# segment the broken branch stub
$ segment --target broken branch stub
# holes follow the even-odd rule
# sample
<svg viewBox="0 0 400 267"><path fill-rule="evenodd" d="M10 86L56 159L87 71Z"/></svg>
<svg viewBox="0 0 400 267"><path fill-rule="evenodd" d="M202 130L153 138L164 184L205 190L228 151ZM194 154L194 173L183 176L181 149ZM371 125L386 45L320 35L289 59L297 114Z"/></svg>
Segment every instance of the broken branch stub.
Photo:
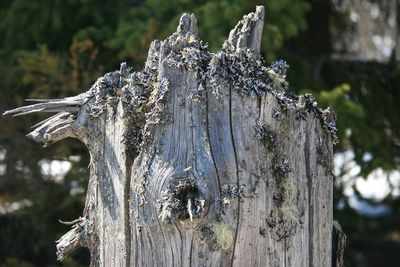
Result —
<svg viewBox="0 0 400 267"><path fill-rule="evenodd" d="M81 245L90 248L92 266L282 266L330 266L332 257L331 241L332 217L332 145L337 141L333 110L320 110L311 96L298 96L287 92L288 86L285 77L288 66L285 61L278 61L267 67L260 54L260 49L264 17L264 7L257 7L256 12L246 15L231 32L222 49L215 53L209 52L206 44L199 39L196 19L193 14L182 14L176 33L162 41L152 41L143 71L134 72L123 63L120 70L106 74L97 80L87 92L74 97L39 101L35 104L5 112L5 114L24 115L36 112L55 112L54 116L37 124L28 136L47 145L67 137L78 138L88 147L91 160L87 196L82 218L76 221L71 231L59 239L57 246L58 259L62 259Z"/></svg>

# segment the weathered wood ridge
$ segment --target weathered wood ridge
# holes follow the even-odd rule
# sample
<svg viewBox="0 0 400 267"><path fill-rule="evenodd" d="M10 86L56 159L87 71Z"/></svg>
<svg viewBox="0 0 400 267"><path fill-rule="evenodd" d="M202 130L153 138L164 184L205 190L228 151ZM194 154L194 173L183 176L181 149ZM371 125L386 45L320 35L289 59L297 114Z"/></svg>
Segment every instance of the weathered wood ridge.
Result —
<svg viewBox="0 0 400 267"><path fill-rule="evenodd" d="M82 217L75 221L72 230L58 240L57 251L60 260L81 246L90 248L92 266L332 266L332 146L336 142L335 115L330 109L320 110L311 95L299 96L286 92L288 85L285 79L287 64L281 60L267 67L259 54L264 18L264 7L257 7L256 12L246 15L230 33L221 50L211 54L198 36L195 15L183 14L176 32L165 40L152 42L145 67L142 72L132 72L123 62L119 71L109 73L98 79L88 91L77 96L61 99L44 100L39 103L5 112L17 116L37 112L56 112L54 116L38 124L28 136L47 145L68 137L80 139L89 149L91 160L86 204Z"/></svg>

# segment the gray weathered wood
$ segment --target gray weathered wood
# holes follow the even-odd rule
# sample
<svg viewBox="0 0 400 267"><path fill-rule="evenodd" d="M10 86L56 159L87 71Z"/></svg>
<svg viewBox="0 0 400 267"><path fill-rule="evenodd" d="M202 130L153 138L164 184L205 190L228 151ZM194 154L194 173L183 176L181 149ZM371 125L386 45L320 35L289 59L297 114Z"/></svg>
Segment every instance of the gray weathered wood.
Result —
<svg viewBox="0 0 400 267"><path fill-rule="evenodd" d="M287 93L286 64L281 62L269 67L265 66L260 55L261 36L264 18L264 7L257 7L256 11L245 16L231 32L222 49L216 53L210 53L198 36L196 17L184 13L175 33L163 41L155 41L151 44L144 71L132 73L123 62L119 70L99 78L89 91L78 96L44 101L9 111L4 114L24 115L36 112L56 112L56 115L38 124L28 137L49 144L67 137L78 138L88 147L91 159L86 205L81 218L75 222L71 230L57 242L58 258L62 259L80 246L89 247L92 266L332 266L332 145L336 142L333 111L320 110L311 96L297 96Z"/></svg>

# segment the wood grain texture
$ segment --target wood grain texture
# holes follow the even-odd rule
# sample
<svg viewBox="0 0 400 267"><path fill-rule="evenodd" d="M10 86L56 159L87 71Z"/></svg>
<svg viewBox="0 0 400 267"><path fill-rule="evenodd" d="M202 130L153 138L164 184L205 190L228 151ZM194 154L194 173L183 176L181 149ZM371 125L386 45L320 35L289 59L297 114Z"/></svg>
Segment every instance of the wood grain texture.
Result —
<svg viewBox="0 0 400 267"><path fill-rule="evenodd" d="M319 110L312 96L298 96L287 93L286 66L281 62L266 67L260 55L260 49L264 17L264 7L257 7L256 11L245 16L231 32L220 51L211 54L198 35L196 18L189 14L182 15L176 32L165 40L152 42L145 68L140 72L132 72L122 63L121 69L99 78L89 91L78 96L59 100L53 99L10 111L6 114L24 115L36 112L56 112L56 115L36 125L29 137L47 144L69 137L80 139L87 147L91 155L90 175L85 209L70 231L58 241L58 256L61 260L80 246L88 247L91 253L91 266L332 266L332 146L336 142L333 110Z"/></svg>

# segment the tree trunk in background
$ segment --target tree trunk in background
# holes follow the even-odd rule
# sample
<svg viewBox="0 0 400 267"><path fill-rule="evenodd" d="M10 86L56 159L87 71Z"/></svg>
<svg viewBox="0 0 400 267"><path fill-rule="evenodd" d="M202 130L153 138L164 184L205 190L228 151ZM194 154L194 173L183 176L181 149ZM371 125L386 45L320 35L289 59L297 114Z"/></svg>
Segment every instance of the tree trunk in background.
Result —
<svg viewBox="0 0 400 267"><path fill-rule="evenodd" d="M198 37L195 16L186 14L182 15L177 31L165 40L152 42L144 71L132 73L123 63L120 70L99 78L89 91L78 96L57 100L49 100L6 112L21 115L42 111L57 112L55 116L38 124L29 137L47 144L69 137L80 139L89 149L91 160L86 205L82 217L73 222L74 227L57 242L58 256L60 260L80 246L88 247L91 253L91 266L332 266L332 147L335 140L334 113L330 110L320 110L311 96L297 96L285 92L287 85L285 80L286 64L280 61L266 68L259 54L265 9L258 6L256 12L246 15L231 32L222 49L216 53L210 53Z"/></svg>
<svg viewBox="0 0 400 267"><path fill-rule="evenodd" d="M346 27L343 26L343 22L332 28L334 57L342 59L356 61L368 61L387 62L391 59L399 60L399 32L400 28L399 19L399 0L330 0L335 11L342 15L341 20L346 22Z"/></svg>

